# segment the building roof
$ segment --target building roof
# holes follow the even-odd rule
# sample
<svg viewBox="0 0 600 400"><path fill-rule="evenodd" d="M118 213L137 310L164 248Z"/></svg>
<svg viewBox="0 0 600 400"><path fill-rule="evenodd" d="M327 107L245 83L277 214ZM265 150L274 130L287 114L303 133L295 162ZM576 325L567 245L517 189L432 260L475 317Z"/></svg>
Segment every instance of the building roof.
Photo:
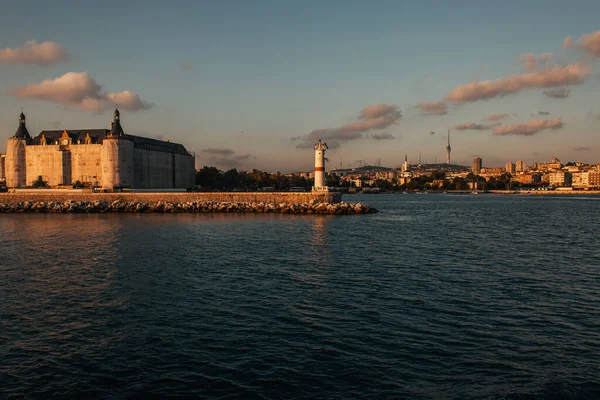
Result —
<svg viewBox="0 0 600 400"><path fill-rule="evenodd" d="M126 134L119 138L132 141L135 148L186 155L191 155L182 144L174 143L161 140ZM67 130L67 134L71 139L73 144L77 144L79 139L82 144L89 133L92 144L101 144L106 137L110 137L110 131L105 129L83 129L79 130ZM60 137L62 137L64 130L49 130L43 131L32 140L31 144L36 145L42 144L42 134L44 137L47 145L58 144Z"/></svg>
<svg viewBox="0 0 600 400"><path fill-rule="evenodd" d="M25 123L20 123L18 128L14 136L14 137L24 139L29 143L31 141L31 137L26 127Z"/></svg>
<svg viewBox="0 0 600 400"><path fill-rule="evenodd" d="M31 137L26 127L26 118L23 112L21 112L19 116L19 126L14 136L16 138L25 139L29 144L31 141Z"/></svg>
<svg viewBox="0 0 600 400"><path fill-rule="evenodd" d="M134 143L134 148L140 148L150 150L166 152L179 154L190 155L190 154L182 144L174 143L161 140L126 134L123 136Z"/></svg>
<svg viewBox="0 0 600 400"><path fill-rule="evenodd" d="M138 136L126 134L124 133L120 123L120 113L117 108L114 113L114 120L111 124L111 130L101 129L61 130L51 130L43 131L32 140L25 127L25 117L23 114L19 117L20 125L16 135L18 138L19 132L28 136L28 143L35 145L47 144L46 145L58 144L59 140L63 135L65 131L70 138L73 144L85 144L85 139L89 135L92 144L100 144L107 138L116 138L133 142L135 148L144 149L154 151L186 155L191 155L181 144Z"/></svg>
<svg viewBox="0 0 600 400"><path fill-rule="evenodd" d="M82 144L88 133L92 140L92 144L101 144L103 140L109 133L109 131L105 129L93 129L89 130L67 130L68 135L75 145L80 139ZM48 130L40 132L40 134L33 138L32 143L34 145L38 145L42 144L42 134L46 140L45 144L50 145L56 142L58 143L59 138L62 137L64 130Z"/></svg>

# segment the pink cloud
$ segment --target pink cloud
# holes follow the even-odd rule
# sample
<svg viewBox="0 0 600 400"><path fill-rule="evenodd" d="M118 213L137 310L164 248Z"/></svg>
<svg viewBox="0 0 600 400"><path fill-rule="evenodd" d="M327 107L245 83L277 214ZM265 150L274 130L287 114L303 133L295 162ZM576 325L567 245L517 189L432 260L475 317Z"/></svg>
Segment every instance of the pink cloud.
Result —
<svg viewBox="0 0 600 400"><path fill-rule="evenodd" d="M560 117L553 120L532 120L525 123L506 125L501 125L494 129L493 134L496 135L519 135L530 136L542 130L549 129L559 129L563 127L563 124Z"/></svg>
<svg viewBox="0 0 600 400"><path fill-rule="evenodd" d="M380 104L376 104L364 108L360 111L356 122L351 123L340 127L320 129L314 130L304 138L304 142L297 145L296 148L304 148L311 147L317 140L329 140L328 145L331 148L339 146L341 142L360 139L363 138L363 133L374 130L384 129L395 123L402 118L402 113L396 105Z"/></svg>
<svg viewBox="0 0 600 400"><path fill-rule="evenodd" d="M502 113L498 114L493 114L486 117L486 120L491 121L496 121L510 117L509 116L509 114L505 113Z"/></svg>
<svg viewBox="0 0 600 400"><path fill-rule="evenodd" d="M537 55L531 53L520 56L519 60L523 65L523 66L526 71L530 71L534 70L538 67L547 64L549 60L553 57L553 53L545 53Z"/></svg>
<svg viewBox="0 0 600 400"><path fill-rule="evenodd" d="M490 124L479 124L472 122L467 122L469 123L465 123L454 126L456 130L487 130L500 125L502 125L498 123Z"/></svg>
<svg viewBox="0 0 600 400"><path fill-rule="evenodd" d="M393 105L378 103L380 104L375 104L364 108L360 111L359 118L362 119L371 119L378 118L385 115L396 111L397 106Z"/></svg>
<svg viewBox="0 0 600 400"><path fill-rule="evenodd" d="M564 49L570 47L574 45L574 43L571 37L572 36L567 36L564 40L562 46L560 47Z"/></svg>
<svg viewBox="0 0 600 400"><path fill-rule="evenodd" d="M416 107L420 109L423 114L432 115L447 115L447 104L442 101L438 101L436 102L427 102L419 103Z"/></svg>
<svg viewBox="0 0 600 400"><path fill-rule="evenodd" d="M127 110L134 111L150 109L156 105L143 101L137 93L127 90L116 93L107 93L105 96L107 101L117 105L122 108Z"/></svg>
<svg viewBox="0 0 600 400"><path fill-rule="evenodd" d="M598 31L593 33L584 35L578 40L578 47L586 51L595 58L600 57L600 31Z"/></svg>
<svg viewBox="0 0 600 400"><path fill-rule="evenodd" d="M152 108L154 104L143 101L136 93L126 90L116 93L107 93L103 91L103 87L99 84L85 72L67 72L62 76L37 83L32 83L16 88L10 89L8 93L21 99L36 99L74 107L86 111L101 112L117 104L125 110L136 111Z"/></svg>
<svg viewBox="0 0 600 400"><path fill-rule="evenodd" d="M21 47L0 49L0 63L13 64L31 64L41 66L51 66L57 63L68 59L68 55L65 49L60 45L54 42L50 41L39 43L35 40L25 41L25 44Z"/></svg>
<svg viewBox="0 0 600 400"><path fill-rule="evenodd" d="M549 67L541 70L492 81L473 82L459 86L452 90L446 97L447 100L460 103L491 99L492 98L509 94L513 94L525 89L538 88L548 88L560 86L582 84L594 67L582 65L578 63L574 63L563 67Z"/></svg>
<svg viewBox="0 0 600 400"><path fill-rule="evenodd" d="M599 31L588 34L583 34L575 43L570 36L566 37L563 43L563 48L575 46L580 49L585 51L593 57L596 58L600 57L600 31Z"/></svg>

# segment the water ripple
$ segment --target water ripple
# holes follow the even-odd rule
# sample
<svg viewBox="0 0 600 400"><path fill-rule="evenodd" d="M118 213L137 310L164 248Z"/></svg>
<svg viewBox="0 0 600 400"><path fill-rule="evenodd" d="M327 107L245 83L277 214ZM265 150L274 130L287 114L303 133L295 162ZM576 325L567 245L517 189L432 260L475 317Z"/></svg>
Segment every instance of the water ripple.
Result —
<svg viewBox="0 0 600 400"><path fill-rule="evenodd" d="M0 219L1 322L0 339L0 398L233 398L256 399L292 398L439 399L600 399L600 235L600 202L597 197L413 196L376 195L359 199L383 211L379 214L348 218L275 215L8 215Z"/></svg>

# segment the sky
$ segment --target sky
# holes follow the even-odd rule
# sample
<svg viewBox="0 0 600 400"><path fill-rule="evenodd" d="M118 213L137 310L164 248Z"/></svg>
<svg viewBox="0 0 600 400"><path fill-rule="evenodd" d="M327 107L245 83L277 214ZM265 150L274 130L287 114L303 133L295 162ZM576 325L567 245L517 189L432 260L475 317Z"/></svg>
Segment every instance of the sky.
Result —
<svg viewBox="0 0 600 400"><path fill-rule="evenodd" d="M443 162L449 128L453 163L470 165L473 156L482 156L484 166L499 166L519 160L544 162L555 156L564 161L600 163L600 1L370 1L248 1L244 0L147 2L104 0L100 2L22 0L3 4L0 16L0 131L6 140L15 133L22 107L32 136L49 129L108 129L116 103L125 133L179 142L195 153L197 166L289 172L313 169L313 142L321 138L328 143L329 167L358 167L359 160L395 168L403 162L405 152L410 161ZM0 152L5 150L5 140L0 140Z"/></svg>

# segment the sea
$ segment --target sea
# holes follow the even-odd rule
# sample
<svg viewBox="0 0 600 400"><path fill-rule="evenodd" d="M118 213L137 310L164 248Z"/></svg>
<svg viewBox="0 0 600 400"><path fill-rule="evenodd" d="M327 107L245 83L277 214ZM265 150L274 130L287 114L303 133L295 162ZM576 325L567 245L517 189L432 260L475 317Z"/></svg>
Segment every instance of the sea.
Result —
<svg viewBox="0 0 600 400"><path fill-rule="evenodd" d="M600 399L600 196L565 195L377 194L344 196L344 201L367 203L381 211L375 215L315 216L252 214L0 214L0 398L128 399L133 398L299 399Z"/></svg>

